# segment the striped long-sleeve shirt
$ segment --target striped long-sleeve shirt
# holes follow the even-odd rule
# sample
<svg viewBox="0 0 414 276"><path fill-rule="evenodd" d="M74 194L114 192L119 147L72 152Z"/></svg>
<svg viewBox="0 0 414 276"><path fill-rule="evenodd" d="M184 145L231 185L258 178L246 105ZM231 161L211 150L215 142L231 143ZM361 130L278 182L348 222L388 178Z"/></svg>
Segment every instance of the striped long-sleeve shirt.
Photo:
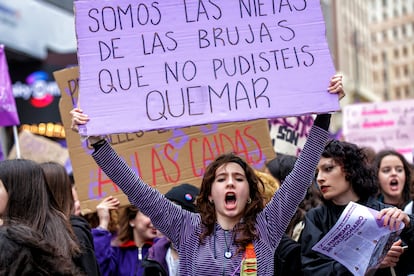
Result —
<svg viewBox="0 0 414 276"><path fill-rule="evenodd" d="M224 257L224 252L230 250L234 256L237 248L230 240L231 232L226 232L216 223L215 232L200 243L199 237L202 229L200 215L189 212L168 200L157 190L146 184L117 154L112 148L107 142L97 149L92 155L96 162L111 180L120 187L134 205L145 214L150 217L154 226L166 235L173 243L178 251L180 260L179 275L239 275L243 252L229 259ZM311 130L307 140L294 168L281 187L275 194L273 198L259 214L256 219L256 230L259 237L253 241L257 262L258 275L273 275L274 253L282 236L299 204L303 199L314 175L315 169L329 135L327 131L314 125Z"/></svg>

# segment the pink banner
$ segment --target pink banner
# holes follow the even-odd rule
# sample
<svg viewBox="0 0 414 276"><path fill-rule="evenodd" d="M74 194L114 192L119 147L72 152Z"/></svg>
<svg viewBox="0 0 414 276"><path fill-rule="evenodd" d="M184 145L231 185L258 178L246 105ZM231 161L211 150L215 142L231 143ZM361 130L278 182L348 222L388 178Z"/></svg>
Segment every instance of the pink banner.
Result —
<svg viewBox="0 0 414 276"><path fill-rule="evenodd" d="M413 160L414 140L414 100L410 99L405 100L370 103L363 103L348 105L343 109L343 133L346 141L351 142L364 147L369 147L377 151L387 148L392 148L398 151L406 157L408 161Z"/></svg>
<svg viewBox="0 0 414 276"><path fill-rule="evenodd" d="M11 82L9 74L7 62L5 54L4 45L0 45L0 126L8 126L19 125L20 123L12 90Z"/></svg>

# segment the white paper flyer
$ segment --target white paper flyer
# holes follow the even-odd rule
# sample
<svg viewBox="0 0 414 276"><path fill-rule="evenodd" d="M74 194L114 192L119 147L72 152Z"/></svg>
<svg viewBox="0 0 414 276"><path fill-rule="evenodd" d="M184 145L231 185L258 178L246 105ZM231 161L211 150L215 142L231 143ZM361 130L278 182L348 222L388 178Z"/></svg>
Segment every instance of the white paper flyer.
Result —
<svg viewBox="0 0 414 276"><path fill-rule="evenodd" d="M344 265L349 271L358 276L369 275L374 273L404 226L398 231L391 231L388 226L384 227L382 220L377 220L376 218L378 211L356 203L351 201L343 212L335 225L312 249L323 254L328 256Z"/></svg>

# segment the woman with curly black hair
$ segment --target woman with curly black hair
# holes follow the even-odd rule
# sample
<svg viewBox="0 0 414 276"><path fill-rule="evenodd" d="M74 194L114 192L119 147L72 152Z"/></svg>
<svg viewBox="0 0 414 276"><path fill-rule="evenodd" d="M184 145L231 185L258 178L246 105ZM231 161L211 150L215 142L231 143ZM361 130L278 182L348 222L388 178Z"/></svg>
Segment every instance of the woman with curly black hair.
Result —
<svg viewBox="0 0 414 276"><path fill-rule="evenodd" d="M376 200L377 188L375 174L369 165L364 150L351 143L332 140L326 145L316 169L316 181L322 195L323 204L316 208L309 210L305 217L305 225L300 239L302 248L302 267L305 275L353 275L347 268L335 260L312 250L313 246L326 235L335 224L348 203L352 201L377 210L381 210L380 214L392 229L399 222L405 223L405 227L400 236L403 241L414 247L414 218L397 208L386 205ZM391 275L390 267L395 267L403 250L400 240L395 242L382 262L375 275Z"/></svg>

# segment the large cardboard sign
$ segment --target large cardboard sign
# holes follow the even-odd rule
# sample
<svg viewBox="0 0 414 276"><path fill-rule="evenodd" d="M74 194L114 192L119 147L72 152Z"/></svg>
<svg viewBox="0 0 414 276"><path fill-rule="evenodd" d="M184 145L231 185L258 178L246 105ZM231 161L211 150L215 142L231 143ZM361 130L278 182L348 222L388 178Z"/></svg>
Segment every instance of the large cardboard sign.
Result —
<svg viewBox="0 0 414 276"><path fill-rule="evenodd" d="M175 185L187 182L199 186L206 167L218 154L233 151L241 155L254 167L259 170L263 169L266 161L275 157L270 140L267 120L258 120L240 123L213 124L160 131L139 132L122 134L112 134L109 138L115 149L126 161L146 182L164 193ZM60 107L61 117L65 128L68 147L83 214L93 212L97 204L104 197L111 195L118 197L124 205L128 203L127 198L117 187L98 167L90 156L91 148L86 142L81 142L79 134L70 130L71 120L69 113L78 101L79 83L79 69L76 67L55 72L54 76L62 92Z"/></svg>
<svg viewBox="0 0 414 276"><path fill-rule="evenodd" d="M45 137L33 134L29 130L24 130L20 132L18 137L19 141L20 158L28 159L35 161L39 163L46 162L56 162L62 165L65 165L69 157L69 154L67 149L63 147L58 143L51 140ZM17 158L16 144L14 144L9 154L8 159L13 159Z"/></svg>
<svg viewBox="0 0 414 276"><path fill-rule="evenodd" d="M343 133L346 141L352 142L362 146L370 147L377 151L386 148L393 148L405 155L408 161L412 162L413 158L414 140L414 100L405 100L403 101L395 101L375 103L359 104L348 105L344 108L343 115Z"/></svg>
<svg viewBox="0 0 414 276"><path fill-rule="evenodd" d="M337 96L326 93L330 78L335 72L325 36L325 25L319 1L296 0L292 1L264 1L242 0L238 1L200 0L141 1L123 0L113 1L91 0L74 1L80 71L81 105L92 120L80 131L86 135L132 132L142 130L164 129L196 125L288 116L339 110Z"/></svg>

